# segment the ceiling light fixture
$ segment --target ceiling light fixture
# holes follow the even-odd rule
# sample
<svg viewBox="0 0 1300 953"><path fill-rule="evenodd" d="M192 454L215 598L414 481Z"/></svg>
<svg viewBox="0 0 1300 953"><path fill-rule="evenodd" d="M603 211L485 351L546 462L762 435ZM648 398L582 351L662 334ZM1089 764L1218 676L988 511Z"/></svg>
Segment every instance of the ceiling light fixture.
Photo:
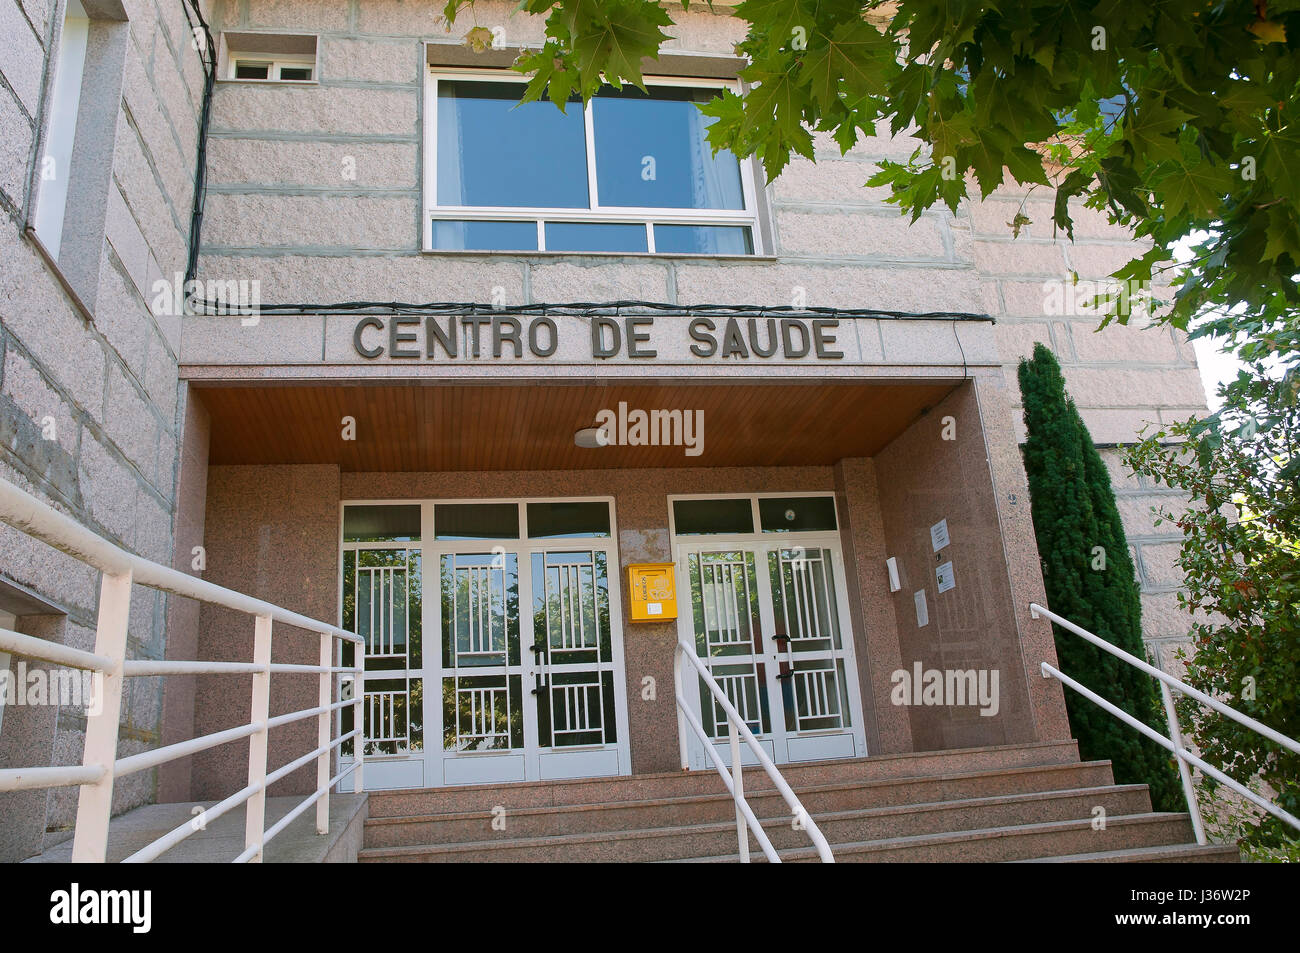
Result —
<svg viewBox="0 0 1300 953"><path fill-rule="evenodd" d="M593 449L603 447L608 445L607 441L602 439L602 429L598 427L590 427L577 431L574 435L574 442L575 446L586 449Z"/></svg>

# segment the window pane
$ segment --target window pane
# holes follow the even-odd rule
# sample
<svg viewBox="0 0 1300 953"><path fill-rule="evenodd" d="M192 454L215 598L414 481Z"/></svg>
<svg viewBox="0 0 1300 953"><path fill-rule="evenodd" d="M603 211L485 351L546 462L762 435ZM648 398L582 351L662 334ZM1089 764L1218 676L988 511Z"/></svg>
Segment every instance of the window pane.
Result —
<svg viewBox="0 0 1300 953"><path fill-rule="evenodd" d="M420 540L421 507L417 504L407 505L370 505L344 506L343 541L416 541Z"/></svg>
<svg viewBox="0 0 1300 953"><path fill-rule="evenodd" d="M561 502L557 503L527 503L528 534L530 538L582 537L608 537L610 532L609 505L604 502Z"/></svg>
<svg viewBox="0 0 1300 953"><path fill-rule="evenodd" d="M739 163L731 152L723 150L715 156L706 138L706 129L714 120L703 115L696 104L716 97L715 89L652 88L649 95L628 85L623 91L605 90L592 100L599 202L602 206L707 209L744 209Z"/></svg>
<svg viewBox="0 0 1300 953"><path fill-rule="evenodd" d="M836 525L834 501L832 497L792 497L788 498L760 498L759 503L760 520L764 532L779 532L836 530Z"/></svg>
<svg viewBox="0 0 1300 953"><path fill-rule="evenodd" d="M439 205L588 208L584 119L581 104L569 104L565 114L548 101L519 104L524 86L514 83L439 81L437 108L437 196Z"/></svg>
<svg viewBox="0 0 1300 953"><path fill-rule="evenodd" d="M435 535L436 539L519 539L518 508L515 503L493 503L489 504L436 504L434 515Z"/></svg>
<svg viewBox="0 0 1300 953"><path fill-rule="evenodd" d="M432 226L432 247L441 250L470 250L495 251L537 250L537 227L535 222L503 222L464 220L434 220Z"/></svg>
<svg viewBox="0 0 1300 953"><path fill-rule="evenodd" d="M750 499L710 499L706 500L679 500L673 502L675 531L676 535L725 534L746 534L754 532Z"/></svg>
<svg viewBox="0 0 1300 953"><path fill-rule="evenodd" d="M547 223L545 227L546 247L547 251L632 252L644 252L648 250L646 230L643 224L568 223Z"/></svg>
<svg viewBox="0 0 1300 953"><path fill-rule="evenodd" d="M728 255L748 255L753 253L750 229L746 227L723 226L655 225L656 252L665 253Z"/></svg>
<svg viewBox="0 0 1300 953"><path fill-rule="evenodd" d="M311 81L311 69L308 67L281 67L279 73L279 79L287 81Z"/></svg>
<svg viewBox="0 0 1300 953"><path fill-rule="evenodd" d="M237 62L235 70L235 78L240 79L268 79L271 64L267 63L249 63Z"/></svg>

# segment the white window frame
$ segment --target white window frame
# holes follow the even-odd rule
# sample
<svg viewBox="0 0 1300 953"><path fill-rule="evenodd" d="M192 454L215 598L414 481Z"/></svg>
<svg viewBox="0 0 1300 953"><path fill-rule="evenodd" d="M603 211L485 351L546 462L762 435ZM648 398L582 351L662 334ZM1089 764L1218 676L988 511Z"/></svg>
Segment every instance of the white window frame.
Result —
<svg viewBox="0 0 1300 953"><path fill-rule="evenodd" d="M690 257L757 257L763 255L757 188L752 163L739 160L744 210L704 209L674 209L600 206L596 173L593 105L589 102L584 108L587 173L590 209L438 205L437 196L437 123L438 82L445 81L514 82L520 84L520 96L529 78L506 69L455 69L430 66L426 74L424 124L424 215L422 221L422 249L427 253L525 254L547 253L545 242L546 223L592 223L641 224L646 228L647 252L552 251L548 254L603 255L646 255L667 254ZM463 220L533 222L537 223L537 250L485 251L434 249L431 228L435 220ZM715 255L707 253L657 253L654 238L654 224L740 226L750 228L752 253L743 255ZM716 89L726 89L739 94L743 91L738 80L645 76L646 86Z"/></svg>
<svg viewBox="0 0 1300 953"><path fill-rule="evenodd" d="M90 20L80 2L72 0L66 8L58 52L44 154L39 161L42 167L35 206L35 228L37 236L53 259L58 260L61 248L69 187L69 175L76 135L82 85L90 31ZM53 161L53 174L46 178L43 167L46 160Z"/></svg>
<svg viewBox="0 0 1300 953"><path fill-rule="evenodd" d="M313 84L319 81L315 54L263 53L243 53L232 50L228 54L226 79L230 81L257 83ZM241 77L235 75L239 64L268 66L268 77L264 79ZM302 68L307 67L311 69L311 78L304 80L280 78L280 71L284 68Z"/></svg>

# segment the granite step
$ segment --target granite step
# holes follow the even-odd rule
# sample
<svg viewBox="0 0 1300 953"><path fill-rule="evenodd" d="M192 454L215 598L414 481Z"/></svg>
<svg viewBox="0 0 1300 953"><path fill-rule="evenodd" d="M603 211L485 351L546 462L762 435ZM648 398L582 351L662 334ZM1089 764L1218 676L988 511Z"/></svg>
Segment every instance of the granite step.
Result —
<svg viewBox="0 0 1300 953"><path fill-rule="evenodd" d="M717 781L714 794L509 809L502 813L487 807L467 812L371 818L366 823L365 847L382 847L489 840L513 840L521 837L647 828L727 821L734 818L733 801ZM852 781L802 787L797 794L814 819L828 813L952 801L974 798L1104 787L1113 784L1109 762L1092 762L1006 769L1002 771L971 772L867 782ZM747 792L747 801L759 818L787 818L788 806L777 791Z"/></svg>
<svg viewBox="0 0 1300 953"><path fill-rule="evenodd" d="M1186 846L1192 839L1190 819L1185 813L1144 813L1124 816L1108 816L1105 829L1094 830L1091 819L1052 821L979 830L919 835L853 843L831 844L836 862L1005 862L1094 853L1128 854L1138 849ZM782 862L819 862L818 856L812 847L779 851ZM739 859L734 851L726 855L703 855L681 859L685 862L735 862ZM761 854L752 858L762 860Z"/></svg>
<svg viewBox="0 0 1300 953"><path fill-rule="evenodd" d="M1017 863L1241 863L1240 850L1234 845L1209 844L1204 846L1193 843L1097 852L1022 860Z"/></svg>
<svg viewBox="0 0 1300 953"><path fill-rule="evenodd" d="M1106 786L1073 790L1008 795L835 812L816 816L817 824L832 845L897 839L901 836L980 830L1034 822L1090 818L1095 807L1101 806L1110 817L1150 811L1145 785ZM672 860L712 854L725 855L735 852L736 830L733 812L726 820L710 823L683 824L670 816L661 816L662 827L526 837L514 832L506 839L377 847L367 846L361 853L360 860L439 862L478 861L513 862L591 862ZM777 851L797 849L809 843L806 832L794 829L786 818L771 818L760 822Z"/></svg>
<svg viewBox="0 0 1300 953"><path fill-rule="evenodd" d="M713 769L687 772L677 771L619 777L376 791L370 793L370 818L399 817L480 811L498 806L509 809L717 794L722 782ZM1079 763L1076 743L1050 742L877 756L866 758L781 765L779 770L796 792L808 786L854 782L869 782L1050 765ZM743 771L747 793L774 789L763 768L755 766Z"/></svg>

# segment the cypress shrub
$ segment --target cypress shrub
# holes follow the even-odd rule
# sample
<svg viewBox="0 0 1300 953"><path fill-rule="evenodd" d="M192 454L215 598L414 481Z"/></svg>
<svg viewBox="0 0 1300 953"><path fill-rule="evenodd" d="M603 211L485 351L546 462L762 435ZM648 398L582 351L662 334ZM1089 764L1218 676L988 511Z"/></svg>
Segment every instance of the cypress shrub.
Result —
<svg viewBox="0 0 1300 953"><path fill-rule="evenodd" d="M1139 590L1108 471L1072 400L1068 397L1060 367L1051 351L1038 343L1031 359L1021 361L1018 372L1027 436L1023 451L1035 529L1049 609L1138 658L1146 658L1142 636ZM1064 689L1071 729L1084 760L1112 760L1116 783L1147 783L1156 810L1186 810L1172 755L1069 687ZM1060 670L1164 735L1167 731L1156 680L1073 634L1053 625Z"/></svg>

